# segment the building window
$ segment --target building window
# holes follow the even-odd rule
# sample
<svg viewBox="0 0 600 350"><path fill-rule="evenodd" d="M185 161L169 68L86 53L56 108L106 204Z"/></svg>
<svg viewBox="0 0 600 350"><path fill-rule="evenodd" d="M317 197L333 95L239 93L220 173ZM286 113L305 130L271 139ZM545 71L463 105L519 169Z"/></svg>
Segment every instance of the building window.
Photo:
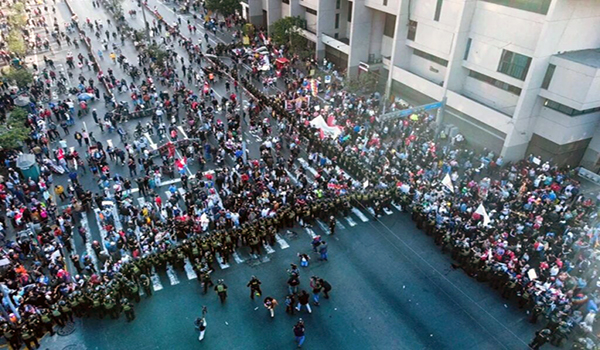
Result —
<svg viewBox="0 0 600 350"><path fill-rule="evenodd" d="M309 8L306 8L306 12L315 16L317 16L317 11Z"/></svg>
<svg viewBox="0 0 600 350"><path fill-rule="evenodd" d="M475 79L489 84L494 86L498 88L517 95L521 95L521 89L517 87L488 76L475 71L469 70L469 76Z"/></svg>
<svg viewBox="0 0 600 350"><path fill-rule="evenodd" d="M571 116L576 116L593 113L600 112L600 107L598 107L581 111L572 108L551 100L546 100L544 104L545 107L552 109L566 115Z"/></svg>
<svg viewBox="0 0 600 350"><path fill-rule="evenodd" d="M464 56L464 60L468 60L470 50L472 41L471 37L470 39L469 37L467 43Z"/></svg>
<svg viewBox="0 0 600 350"><path fill-rule="evenodd" d="M556 66L552 64L549 64L541 86L544 89L548 89L550 83L552 79Z"/></svg>
<svg viewBox="0 0 600 350"><path fill-rule="evenodd" d="M353 4L352 2L348 2L348 8L347 21L350 22L352 21L352 14Z"/></svg>
<svg viewBox="0 0 600 350"><path fill-rule="evenodd" d="M436 9L435 7L434 21L439 21L440 19L441 12L442 8L443 0L437 0Z"/></svg>
<svg viewBox="0 0 600 350"><path fill-rule="evenodd" d="M412 20L409 20L408 29L407 39L410 40L415 41L416 34L417 30L417 22Z"/></svg>
<svg viewBox="0 0 600 350"><path fill-rule="evenodd" d="M388 4L388 0L383 0L383 6L387 6Z"/></svg>
<svg viewBox="0 0 600 350"><path fill-rule="evenodd" d="M339 33L334 33L334 37L335 39L339 39Z"/></svg>
<svg viewBox="0 0 600 350"><path fill-rule="evenodd" d="M335 29L338 29L339 27L340 14L339 13L335 15Z"/></svg>
<svg viewBox="0 0 600 350"><path fill-rule="evenodd" d="M443 66L447 67L448 63L448 61L446 60L430 54L416 49L413 49L413 54L415 55L423 58L436 63Z"/></svg>
<svg viewBox="0 0 600 350"><path fill-rule="evenodd" d="M552 0L483 0L483 1L518 9L541 14L546 15Z"/></svg>
<svg viewBox="0 0 600 350"><path fill-rule="evenodd" d="M341 6L341 0L336 0L336 9L339 10Z"/></svg>
<svg viewBox="0 0 600 350"><path fill-rule="evenodd" d="M498 72L500 72L520 80L525 80L531 62L531 58L523 55L506 50L503 51L498 68Z"/></svg>
<svg viewBox="0 0 600 350"><path fill-rule="evenodd" d="M395 30L396 18L395 16L390 14L386 14L383 35L393 38Z"/></svg>
<svg viewBox="0 0 600 350"><path fill-rule="evenodd" d="M282 3L289 4L290 2L290 0L282 0Z"/></svg>

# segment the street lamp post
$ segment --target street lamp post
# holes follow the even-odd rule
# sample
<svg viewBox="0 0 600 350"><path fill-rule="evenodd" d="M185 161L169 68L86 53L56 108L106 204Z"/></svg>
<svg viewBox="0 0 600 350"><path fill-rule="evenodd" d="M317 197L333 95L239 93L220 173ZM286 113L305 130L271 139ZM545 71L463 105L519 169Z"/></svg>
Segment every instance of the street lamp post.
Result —
<svg viewBox="0 0 600 350"><path fill-rule="evenodd" d="M145 8L144 4L142 4L141 0L140 0L139 4L142 9L142 13L145 26L146 39L149 45L150 41L149 24L147 21L146 17Z"/></svg>

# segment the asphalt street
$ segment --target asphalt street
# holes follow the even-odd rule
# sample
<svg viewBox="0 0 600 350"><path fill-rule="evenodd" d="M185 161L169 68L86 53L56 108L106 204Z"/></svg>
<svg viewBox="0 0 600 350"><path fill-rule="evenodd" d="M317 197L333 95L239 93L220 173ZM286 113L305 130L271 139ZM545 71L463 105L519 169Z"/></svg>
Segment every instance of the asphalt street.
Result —
<svg viewBox="0 0 600 350"><path fill-rule="evenodd" d="M280 232L277 244L264 250L261 258L254 260L246 249L238 249L236 258L227 265L217 266L213 279L223 278L229 287L229 297L225 305L220 304L214 292L202 296L200 284L191 273L183 271L158 275L154 296L136 305L137 320L127 324L122 316L120 320L99 320L95 318L77 320L75 332L66 336L45 336L42 346L56 350L75 345L87 349L187 349L200 347L192 321L200 315L203 304L207 306L207 335L201 346L216 349L284 349L294 347L292 327L300 316L305 320L307 332L306 349L525 349L537 328L527 322L526 315L511 303L507 303L487 285L478 283L460 270L452 270L450 258L440 253L431 238L416 229L409 216L395 210L376 221L367 208L355 208L350 217L338 217L338 233L328 237L324 224L317 224L311 229L295 228L295 234ZM298 263L297 252L310 253L310 237L315 234L323 235L330 245L330 260L322 263L314 253L309 267L301 271L301 287L310 292L308 285L310 276L317 275L329 281L333 287L330 300L325 300L309 314L304 311L293 316L285 315L286 270L291 262ZM271 295L281 302L272 320L260 301L251 301L246 283L253 274L262 280L264 296ZM117 147L125 146L116 134L102 134L89 115L77 120L66 140L82 154L86 147L78 147L72 136L75 130L85 127L104 143L110 140ZM102 20L106 29L110 16L102 9L93 8L88 0L71 0L70 4L80 19ZM263 137L248 132L246 124L244 128L250 157L257 158ZM96 216L90 213L81 217L93 240L102 240ZM124 0L124 13L136 8L138 15L128 19L132 27L142 29L144 24L137 2ZM178 19L170 5L150 0L149 7L155 7L170 24ZM132 64L137 62L137 52L129 39L120 49ZM103 70L113 69L117 77L123 73L117 65L112 63L105 51L101 66ZM89 173L81 177L82 186L98 191L98 185ZM57 13L68 20L70 15L64 2L57 2ZM80 255L90 250L75 236L75 249ZM128 177L128 169L112 162L112 171ZM64 64L67 50L55 52L55 63ZM92 105L102 117L107 112L101 100ZM227 35L219 33L216 37L211 34L212 43L229 40ZM138 120L133 120L122 126L132 134ZM225 94L225 88L223 82L213 87L218 94ZM198 164L191 163L188 168L191 175L199 172ZM97 50L103 44L92 34L92 46ZM116 95L118 100L129 100L128 94ZM154 136L148 136L157 147L161 142ZM177 44L173 48L182 56L185 52ZM88 78L94 75L85 68L82 72ZM205 171L216 168L213 164L207 164ZM148 21L155 20L151 13L147 13ZM204 34L201 24L198 39ZM226 159L228 165L233 165L233 159ZM166 199L166 187L160 192ZM306 169L309 176L315 169ZM119 29L107 27L111 32Z"/></svg>

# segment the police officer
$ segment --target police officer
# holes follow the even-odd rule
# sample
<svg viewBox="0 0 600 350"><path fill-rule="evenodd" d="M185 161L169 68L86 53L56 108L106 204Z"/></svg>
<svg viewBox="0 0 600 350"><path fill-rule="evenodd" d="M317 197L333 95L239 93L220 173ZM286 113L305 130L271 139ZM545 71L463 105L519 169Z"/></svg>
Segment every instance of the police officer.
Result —
<svg viewBox="0 0 600 350"><path fill-rule="evenodd" d="M218 295L221 301L221 303L224 303L226 301L227 295L227 287L222 279L218 280L217 284L214 289Z"/></svg>
<svg viewBox="0 0 600 350"><path fill-rule="evenodd" d="M121 306L123 311L124 311L126 318L128 322L133 321L135 318L135 313L133 308L133 304L126 298L122 298L121 301Z"/></svg>
<svg viewBox="0 0 600 350"><path fill-rule="evenodd" d="M141 275L140 276L140 283L144 292L148 298L149 297L152 296L152 287L151 287L149 278L144 274L143 274Z"/></svg>
<svg viewBox="0 0 600 350"><path fill-rule="evenodd" d="M261 286L260 288L261 282L256 276L252 276L250 281L249 281L247 285L250 289L250 297L253 301L254 300L255 293L259 298L262 293Z"/></svg>

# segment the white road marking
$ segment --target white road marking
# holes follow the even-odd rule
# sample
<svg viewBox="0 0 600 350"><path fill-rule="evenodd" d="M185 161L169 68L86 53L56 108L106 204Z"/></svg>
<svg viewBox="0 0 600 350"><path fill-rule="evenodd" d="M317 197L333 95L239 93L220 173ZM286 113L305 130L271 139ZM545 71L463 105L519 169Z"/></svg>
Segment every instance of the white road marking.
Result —
<svg viewBox="0 0 600 350"><path fill-rule="evenodd" d="M285 249L289 248L289 246L287 242L278 234L276 234L275 237L276 240L279 245L280 245L281 249Z"/></svg>
<svg viewBox="0 0 600 350"><path fill-rule="evenodd" d="M184 263L185 261L184 267L188 280L195 279L197 278L197 274L195 272L191 263L188 258L185 258Z"/></svg>
<svg viewBox="0 0 600 350"><path fill-rule="evenodd" d="M329 227L326 224L319 220L316 220L318 225L319 225L322 231L328 234L330 233Z"/></svg>
<svg viewBox="0 0 600 350"><path fill-rule="evenodd" d="M267 254L271 254L275 253L275 250L268 244L263 242L263 245L267 252Z"/></svg>
<svg viewBox="0 0 600 350"><path fill-rule="evenodd" d="M162 283L160 281L159 277L156 272L154 267L152 267L150 278L152 282L154 291L158 291L163 289Z"/></svg>
<svg viewBox="0 0 600 350"><path fill-rule="evenodd" d="M176 285L180 283L180 282L172 266L171 265L167 265L166 271L170 281L171 285Z"/></svg>
<svg viewBox="0 0 600 350"><path fill-rule="evenodd" d="M401 212L402 211L402 207L401 206L397 204L392 202L391 205L399 211Z"/></svg>
<svg viewBox="0 0 600 350"><path fill-rule="evenodd" d="M85 229L86 245L85 243L87 255L91 257L93 263L97 271L99 270L98 267L98 263L96 255L92 247L92 237L86 213L82 211L81 216L81 226ZM74 244L74 238L72 241Z"/></svg>
<svg viewBox="0 0 600 350"><path fill-rule="evenodd" d="M139 197L138 200L139 204L141 207L145 206L146 202L145 198L143 197Z"/></svg>
<svg viewBox="0 0 600 350"><path fill-rule="evenodd" d="M350 210L363 222L368 222L369 220L361 211L354 207Z"/></svg>
<svg viewBox="0 0 600 350"><path fill-rule="evenodd" d="M216 259L218 263L222 270L226 269L230 267L230 265L226 263L223 263L222 259L219 253L216 253Z"/></svg>
<svg viewBox="0 0 600 350"><path fill-rule="evenodd" d="M312 173L314 177L317 173L317 172L314 168L310 167L308 163L302 158L298 158L298 160L302 167Z"/></svg>
<svg viewBox="0 0 600 350"><path fill-rule="evenodd" d="M392 215L393 213L394 212L389 209L390 208L384 207L383 210L384 211L386 215Z"/></svg>
<svg viewBox="0 0 600 350"><path fill-rule="evenodd" d="M291 172L286 169L285 170L288 176L292 181L295 185L299 185L299 181L297 179Z"/></svg>
<svg viewBox="0 0 600 350"><path fill-rule="evenodd" d="M368 207L367 209L371 215L375 216L375 212L373 208L372 207Z"/></svg>
<svg viewBox="0 0 600 350"><path fill-rule="evenodd" d="M178 126L177 128L180 132L182 135L184 139L188 139L188 137L184 130L184 129L182 126Z"/></svg>
<svg viewBox="0 0 600 350"><path fill-rule="evenodd" d="M236 263L239 264L244 262L244 258L243 260L235 250L232 255Z"/></svg>
<svg viewBox="0 0 600 350"><path fill-rule="evenodd" d="M315 238L317 236L313 230L309 228L305 228L305 231L312 237L310 238Z"/></svg>
<svg viewBox="0 0 600 350"><path fill-rule="evenodd" d="M346 228L342 223L342 222L337 219L336 220L336 227L337 225L340 229L344 229Z"/></svg>
<svg viewBox="0 0 600 350"><path fill-rule="evenodd" d="M352 218L348 216L349 217L345 217L345 219L351 227L353 227L357 225L357 224Z"/></svg>
<svg viewBox="0 0 600 350"><path fill-rule="evenodd" d="M150 147L154 150L156 150L158 148L156 143L154 143L154 142L150 136L149 133L145 133L144 135L145 137L148 141Z"/></svg>
<svg viewBox="0 0 600 350"><path fill-rule="evenodd" d="M100 216L101 211L97 208L94 209L97 224L98 224L99 229L101 238L102 248L105 252L107 252L106 245L106 240L107 232L102 223Z"/></svg>

